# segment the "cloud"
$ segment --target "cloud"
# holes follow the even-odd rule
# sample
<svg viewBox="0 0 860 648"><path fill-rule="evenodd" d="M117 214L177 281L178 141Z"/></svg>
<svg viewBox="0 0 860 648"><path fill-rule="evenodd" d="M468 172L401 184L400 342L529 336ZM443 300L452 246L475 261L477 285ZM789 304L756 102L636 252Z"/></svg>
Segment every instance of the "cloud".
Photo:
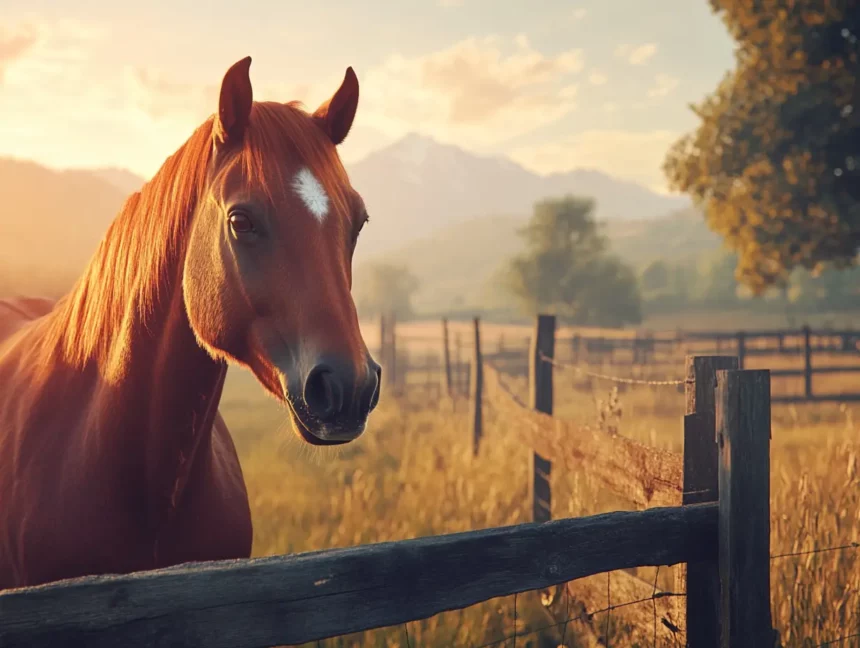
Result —
<svg viewBox="0 0 860 648"><path fill-rule="evenodd" d="M16 28L0 27L0 83L4 81L6 68L27 53L38 41L38 34L36 28L32 25L22 25Z"/></svg>
<svg viewBox="0 0 860 648"><path fill-rule="evenodd" d="M367 123L392 136L412 131L424 132L442 141L454 142L466 146L489 146L526 133L553 122L575 109L576 86L570 82L570 77L582 71L584 64L581 50L569 50L553 56L545 55L533 47L525 35L519 35L510 43L497 37L469 38L442 50L415 57L393 55L382 64L368 71L362 83L368 89L363 95Z"/></svg>
<svg viewBox="0 0 860 648"><path fill-rule="evenodd" d="M667 192L666 182L661 169L667 150L679 138L679 133L663 130L641 132L614 130L589 130L570 136L561 138L541 145L522 147L511 152L511 157L526 167L540 173L563 172L578 168L592 168L601 170L613 176L636 182L662 194Z"/></svg>
<svg viewBox="0 0 860 648"><path fill-rule="evenodd" d="M675 90L680 85L680 79L664 73L656 74L655 81L655 85L646 92L649 98L661 98L666 96Z"/></svg>
<svg viewBox="0 0 860 648"><path fill-rule="evenodd" d="M437 0L439 6L446 8L450 8L462 6L464 0Z"/></svg>
<svg viewBox="0 0 860 648"><path fill-rule="evenodd" d="M585 18L588 12L586 8L575 8L571 13L572 22L577 22L581 21Z"/></svg>
<svg viewBox="0 0 860 648"><path fill-rule="evenodd" d="M622 44L616 47L615 52L616 57L624 59L632 65L643 65L649 61L656 53L658 48L656 43L648 43L637 46L628 44Z"/></svg>
<svg viewBox="0 0 860 648"><path fill-rule="evenodd" d="M187 122L189 127L200 123L217 110L218 95L220 88L220 79L211 83L187 82L171 76L153 68L125 67L123 78L125 91L130 106L154 121L172 121ZM282 102L296 100L307 102L307 107L314 108L337 88L336 81L328 89L328 94L321 93L322 88L313 88L319 96L318 102L308 101L308 97L312 94L311 86L304 84L278 84L254 83L254 98L258 101L274 100Z"/></svg>
<svg viewBox="0 0 860 648"><path fill-rule="evenodd" d="M592 70L588 78L589 83L593 85L602 85L606 84L608 80L606 76L601 72L597 70Z"/></svg>

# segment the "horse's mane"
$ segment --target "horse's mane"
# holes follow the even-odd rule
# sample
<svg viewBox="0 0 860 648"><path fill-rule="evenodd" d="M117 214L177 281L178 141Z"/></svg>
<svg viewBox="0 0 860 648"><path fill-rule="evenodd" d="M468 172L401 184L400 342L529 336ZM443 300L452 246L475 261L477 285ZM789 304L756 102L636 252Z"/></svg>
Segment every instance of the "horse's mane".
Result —
<svg viewBox="0 0 860 648"><path fill-rule="evenodd" d="M74 288L55 308L47 335L43 339L47 349L59 351L66 362L80 366L96 356L109 363L111 375L121 369L135 325L146 327L160 296L169 290L178 278L177 264L183 262L185 245L196 209L206 185L214 122L211 115L173 155L169 157L151 180L127 199ZM348 199L344 190L348 183L347 175L333 146L298 103L255 102L242 146L225 165L224 170L240 165L243 173L271 197L274 185L282 180L282 167L273 161L298 154L314 171L336 207L344 207Z"/></svg>

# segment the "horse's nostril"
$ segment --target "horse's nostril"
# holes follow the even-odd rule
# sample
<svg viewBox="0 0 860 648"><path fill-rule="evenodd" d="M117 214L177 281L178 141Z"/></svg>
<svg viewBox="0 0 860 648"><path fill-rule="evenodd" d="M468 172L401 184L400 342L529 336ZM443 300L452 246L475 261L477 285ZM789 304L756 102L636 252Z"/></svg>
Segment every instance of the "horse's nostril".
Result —
<svg viewBox="0 0 860 648"><path fill-rule="evenodd" d="M322 420L330 419L340 412L343 406L343 388L340 381L330 367L326 365L318 365L308 374L304 389L304 398L305 404L312 415Z"/></svg>
<svg viewBox="0 0 860 648"><path fill-rule="evenodd" d="M376 408L379 400L382 384L382 370L380 366L371 360L370 363L375 380L371 380L369 385L362 398L361 409L362 416L366 417L372 411Z"/></svg>

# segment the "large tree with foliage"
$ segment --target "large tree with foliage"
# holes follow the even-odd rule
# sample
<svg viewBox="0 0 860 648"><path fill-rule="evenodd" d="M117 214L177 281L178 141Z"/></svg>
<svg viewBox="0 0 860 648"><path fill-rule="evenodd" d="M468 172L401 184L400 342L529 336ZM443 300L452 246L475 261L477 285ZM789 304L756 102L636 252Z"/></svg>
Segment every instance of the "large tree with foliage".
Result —
<svg viewBox="0 0 860 648"><path fill-rule="evenodd" d="M858 70L860 27L860 2L856 0L710 0L711 7L723 20L737 42L736 67L695 110L702 122L696 131L680 139L670 151L664 167L672 187L690 194L705 206L710 226L722 235L739 254L738 278L759 295L770 285L784 283L793 267L816 269L829 262L838 267L853 263L860 245L860 84Z"/></svg>
<svg viewBox="0 0 860 648"><path fill-rule="evenodd" d="M546 200L536 204L531 220L520 232L526 243L526 253L512 259L507 270L506 286L528 313L553 312L571 323L616 326L641 322L641 308L637 280L631 269L607 253L608 243L593 216L594 201L569 196L561 199Z"/></svg>

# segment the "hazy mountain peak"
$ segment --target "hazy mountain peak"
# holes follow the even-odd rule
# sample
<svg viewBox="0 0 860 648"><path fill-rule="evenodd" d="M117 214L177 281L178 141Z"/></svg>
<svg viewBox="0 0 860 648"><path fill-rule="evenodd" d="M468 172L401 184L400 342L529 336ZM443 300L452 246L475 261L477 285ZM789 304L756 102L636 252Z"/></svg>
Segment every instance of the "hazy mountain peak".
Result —
<svg viewBox="0 0 860 648"><path fill-rule="evenodd" d="M413 132L349 166L350 177L373 215L373 225L362 236L361 254L371 254L429 236L435 232L470 219L496 213L520 214L524 221L531 214L535 201L570 194L593 198L596 203L596 216L602 220L623 221L655 218L688 205L688 199L661 195L630 181L617 179L599 170L587 169L544 175L535 174L506 157L477 155L450 144L441 143L429 136Z"/></svg>

